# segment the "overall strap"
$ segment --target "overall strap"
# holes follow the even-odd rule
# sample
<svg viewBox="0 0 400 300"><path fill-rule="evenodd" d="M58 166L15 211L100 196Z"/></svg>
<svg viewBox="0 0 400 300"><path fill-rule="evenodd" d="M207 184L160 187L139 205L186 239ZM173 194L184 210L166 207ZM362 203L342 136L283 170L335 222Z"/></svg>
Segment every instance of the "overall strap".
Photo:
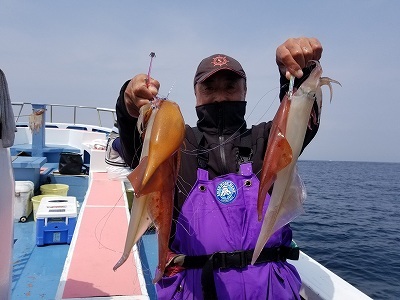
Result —
<svg viewBox="0 0 400 300"><path fill-rule="evenodd" d="M197 146L197 156L198 168L205 169L206 171L209 158L209 155L207 150L205 147L205 138L203 133L196 127L191 127L191 129L195 137Z"/></svg>
<svg viewBox="0 0 400 300"><path fill-rule="evenodd" d="M240 143L238 154L238 163L240 164L249 162L251 160L253 152L252 147L252 130L250 129L246 129L240 136Z"/></svg>

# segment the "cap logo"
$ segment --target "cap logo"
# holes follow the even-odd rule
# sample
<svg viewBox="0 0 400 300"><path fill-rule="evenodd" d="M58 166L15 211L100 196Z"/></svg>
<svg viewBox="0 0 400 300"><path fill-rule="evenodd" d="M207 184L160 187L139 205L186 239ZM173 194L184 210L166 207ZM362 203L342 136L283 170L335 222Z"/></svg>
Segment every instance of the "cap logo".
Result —
<svg viewBox="0 0 400 300"><path fill-rule="evenodd" d="M212 63L215 66L213 67L218 66L222 66L228 63L229 62L226 57L227 56L217 56L213 58Z"/></svg>

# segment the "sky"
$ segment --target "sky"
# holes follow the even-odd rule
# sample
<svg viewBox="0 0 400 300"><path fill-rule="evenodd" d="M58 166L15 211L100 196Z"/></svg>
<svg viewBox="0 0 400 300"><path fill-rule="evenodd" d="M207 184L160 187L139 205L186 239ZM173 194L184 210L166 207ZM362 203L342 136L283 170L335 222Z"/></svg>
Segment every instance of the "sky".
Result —
<svg viewBox="0 0 400 300"><path fill-rule="evenodd" d="M324 75L341 82L342 86L333 85L333 101L329 104L329 89L323 86L324 98L320 129L316 137L303 153L300 159L321 160L400 162L400 100L396 91L399 85L400 17L400 1L357 0L349 1L292 0L284 1L209 1L136 1L132 0L108 1L100 0L70 1L30 1L0 0L0 66L7 78L11 100L17 102L72 104L113 108L122 84L136 74L148 72L151 51L156 53L151 76L161 82L160 94L166 96L170 90L169 98L179 104L186 122L194 127L197 120L194 108L193 77L198 64L203 58L216 53L223 53L238 59L246 71L248 88L246 118L248 126L272 119L278 107L279 74L275 61L275 49L290 37L308 36L318 38L324 47L321 63Z"/></svg>

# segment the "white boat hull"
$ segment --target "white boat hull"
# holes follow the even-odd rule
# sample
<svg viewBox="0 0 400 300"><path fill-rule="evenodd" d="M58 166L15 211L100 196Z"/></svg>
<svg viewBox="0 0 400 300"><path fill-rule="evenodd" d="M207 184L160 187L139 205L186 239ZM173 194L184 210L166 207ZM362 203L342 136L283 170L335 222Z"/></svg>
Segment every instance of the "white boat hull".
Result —
<svg viewBox="0 0 400 300"><path fill-rule="evenodd" d="M301 296L307 300L334 300L353 299L351 300L360 299L360 300L367 299L372 299L349 283L338 276L304 253L300 251L300 256L298 261L290 261L290 263L294 265L300 274L302 282Z"/></svg>
<svg viewBox="0 0 400 300"><path fill-rule="evenodd" d="M0 219L0 239L1 243L0 252L0 299L6 300L11 298L11 281L12 259L13 233L13 218L14 180L11 162L10 150L7 148L3 148L2 144L0 139Z"/></svg>

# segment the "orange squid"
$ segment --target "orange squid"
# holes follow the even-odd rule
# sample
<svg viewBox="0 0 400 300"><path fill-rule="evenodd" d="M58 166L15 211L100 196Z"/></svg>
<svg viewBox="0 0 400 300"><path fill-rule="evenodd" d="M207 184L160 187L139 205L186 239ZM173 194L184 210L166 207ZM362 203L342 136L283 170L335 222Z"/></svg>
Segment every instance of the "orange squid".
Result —
<svg viewBox="0 0 400 300"><path fill-rule="evenodd" d="M180 154L179 150L183 141L185 133L185 124L178 105L173 101L157 99L141 108L138 123L139 132L144 128L144 136L140 162L128 177L132 185L135 195L132 206L130 220L123 255L114 267L114 271L122 265L128 258L132 248L152 223L156 226L158 237L158 248L159 256L157 272L153 282L157 282L163 275L167 261L169 239L172 219L174 190L180 164Z"/></svg>
<svg viewBox="0 0 400 300"><path fill-rule="evenodd" d="M263 164L257 204L258 216L260 221L263 217L263 222L252 259L252 264L254 264L264 246L275 231L287 224L303 212L303 203L306 197L306 193L305 188L297 172L296 164L302 149L307 128L309 121L319 122L320 115L322 104L322 95L321 86L328 85L330 89L332 99L332 91L331 82L336 83L340 85L340 83L327 77L321 77L322 69L319 62L314 62L316 65L309 76L301 85L293 95L285 95L274 118L269 137ZM266 197L272 186L273 186L271 197L264 219L262 213ZM310 117L314 101L318 106L318 116L314 116Z"/></svg>

